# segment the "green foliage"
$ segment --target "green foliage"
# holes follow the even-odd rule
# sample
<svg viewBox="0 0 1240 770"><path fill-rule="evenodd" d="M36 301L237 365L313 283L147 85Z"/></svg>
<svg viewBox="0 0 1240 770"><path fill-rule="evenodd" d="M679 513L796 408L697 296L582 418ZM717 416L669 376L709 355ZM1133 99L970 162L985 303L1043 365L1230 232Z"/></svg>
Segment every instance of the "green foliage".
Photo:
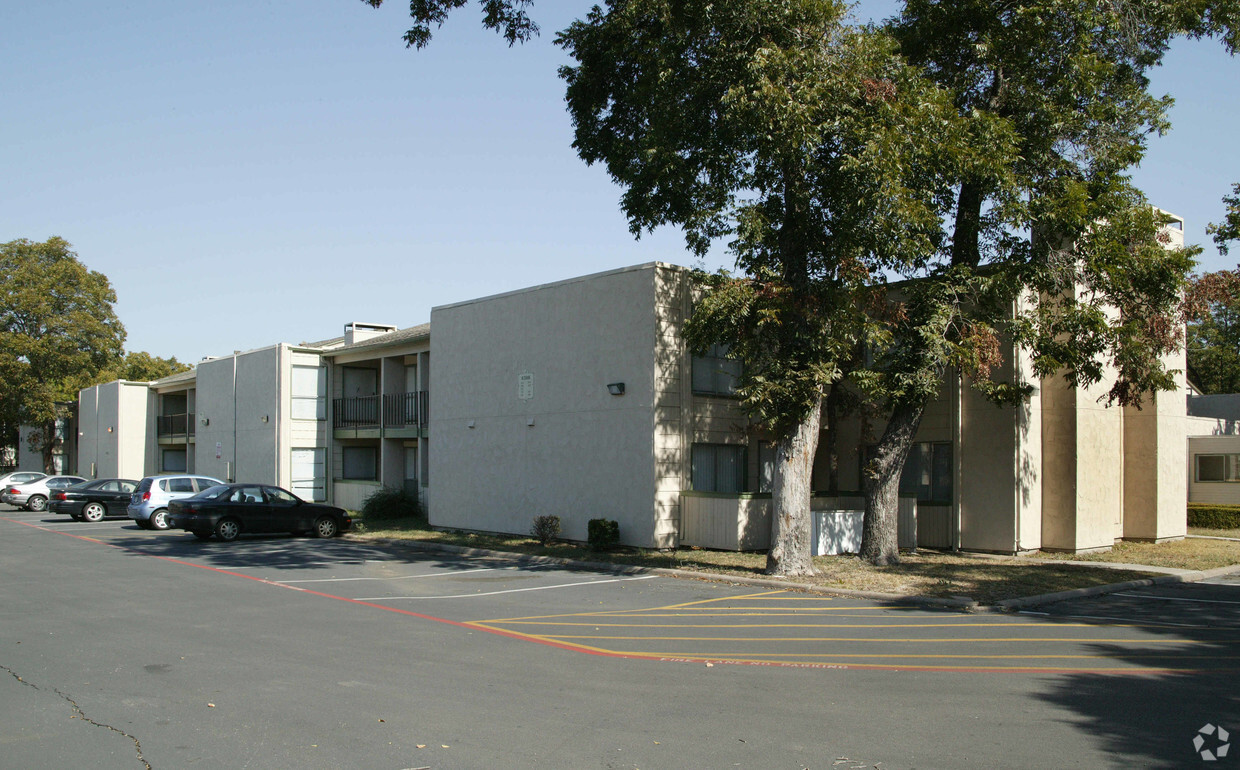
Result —
<svg viewBox="0 0 1240 770"><path fill-rule="evenodd" d="M559 517L554 515L540 515L533 518L530 533L541 545L546 546L552 544L561 534L561 522Z"/></svg>
<svg viewBox="0 0 1240 770"><path fill-rule="evenodd" d="M1227 206L1224 222L1211 224L1207 228L1207 232L1211 233L1218 249L1225 256L1229 250L1229 242L1240 239L1240 184L1235 184L1233 188L1233 195L1223 197L1223 201Z"/></svg>
<svg viewBox="0 0 1240 770"><path fill-rule="evenodd" d="M1240 529L1240 505L1228 505L1188 503L1187 521L1188 527L1211 529Z"/></svg>
<svg viewBox="0 0 1240 770"><path fill-rule="evenodd" d="M594 551L607 551L618 545L620 538L618 521L600 518L588 520L588 547Z"/></svg>
<svg viewBox="0 0 1240 770"><path fill-rule="evenodd" d="M421 507L417 497L400 488L385 487L375 491L364 500L361 513L364 520L391 520L418 517L422 515Z"/></svg>
<svg viewBox="0 0 1240 770"><path fill-rule="evenodd" d="M112 306L117 298L106 276L83 266L67 241L54 237L40 244L23 239L0 244L0 430L7 434L21 425L46 425L64 413L64 404L76 401L78 390L93 384L120 360L125 331ZM45 456L53 448L42 445Z"/></svg>
<svg viewBox="0 0 1240 770"><path fill-rule="evenodd" d="M123 360L112 370L107 373L101 382L120 379L136 382L147 382L156 380L193 369L192 365L181 363L174 356L168 359L153 356L146 352L127 352Z"/></svg>
<svg viewBox="0 0 1240 770"><path fill-rule="evenodd" d="M1219 271L1194 278L1189 297L1199 306L1187 326L1186 358L1189 370L1195 383L1207 394L1240 393L1240 271Z"/></svg>
<svg viewBox="0 0 1240 770"><path fill-rule="evenodd" d="M499 32L511 46L519 42L525 42L538 34L539 28L528 16L527 9L532 4L532 0L479 0L482 7L484 27ZM403 36L407 47L423 48L430 43L432 35L431 26L440 27L444 23L449 12L466 4L467 0L410 0L410 14L415 23ZM367 4L377 9L382 5L383 0L361 0Z"/></svg>

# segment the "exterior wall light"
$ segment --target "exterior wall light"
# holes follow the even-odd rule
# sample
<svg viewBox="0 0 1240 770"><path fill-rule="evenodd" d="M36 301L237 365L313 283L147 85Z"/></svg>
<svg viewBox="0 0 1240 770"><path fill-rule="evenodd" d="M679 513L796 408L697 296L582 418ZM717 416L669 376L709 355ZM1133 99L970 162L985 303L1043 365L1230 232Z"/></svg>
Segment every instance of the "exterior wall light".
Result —
<svg viewBox="0 0 1240 770"><path fill-rule="evenodd" d="M614 396L623 396L625 393L625 382L617 382L615 383L608 383L607 388L609 393Z"/></svg>
<svg viewBox="0 0 1240 770"><path fill-rule="evenodd" d="M201 417L200 422L201 426L208 426L209 424L209 418L204 416L205 417Z"/></svg>

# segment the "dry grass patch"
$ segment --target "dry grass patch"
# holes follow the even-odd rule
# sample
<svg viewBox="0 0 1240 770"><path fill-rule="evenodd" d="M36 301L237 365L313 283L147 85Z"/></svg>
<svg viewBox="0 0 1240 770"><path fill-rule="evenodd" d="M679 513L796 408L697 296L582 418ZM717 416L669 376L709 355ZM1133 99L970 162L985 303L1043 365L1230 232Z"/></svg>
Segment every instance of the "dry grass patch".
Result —
<svg viewBox="0 0 1240 770"><path fill-rule="evenodd" d="M1059 554L1039 553L1038 557L1050 560L1068 560L1082 562L1100 562L1138 564L1192 570L1205 570L1240 564L1240 542L1190 538L1182 540L1156 543L1119 542L1109 551L1087 554Z"/></svg>
<svg viewBox="0 0 1240 770"><path fill-rule="evenodd" d="M813 560L819 575L791 581L825 587L940 598L964 596L988 605L997 601L1149 577L1152 573L1066 564L1051 560L1040 562L1027 559L981 558L933 552L903 555L901 564L877 568L853 556L817 557ZM556 558L749 577L765 577L766 554L686 549L664 551L624 548L599 554L577 543L556 543L544 547L531 537L430 530L423 521L410 520L399 522L376 522L373 527L361 525L357 538L430 542Z"/></svg>
<svg viewBox="0 0 1240 770"><path fill-rule="evenodd" d="M1189 527L1187 533L1191 536L1219 537L1240 539L1240 529L1217 529Z"/></svg>

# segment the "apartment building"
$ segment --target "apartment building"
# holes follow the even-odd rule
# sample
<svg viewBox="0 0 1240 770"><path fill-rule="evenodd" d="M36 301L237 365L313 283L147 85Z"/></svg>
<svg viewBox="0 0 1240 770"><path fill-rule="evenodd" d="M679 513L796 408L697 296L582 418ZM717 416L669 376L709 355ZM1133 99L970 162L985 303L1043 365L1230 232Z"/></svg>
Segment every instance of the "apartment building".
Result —
<svg viewBox="0 0 1240 770"><path fill-rule="evenodd" d="M317 343L281 344L202 361L193 372L150 383L109 383L81 392L80 468L97 476L183 471L284 485L301 496L355 509L377 488L401 487L418 495L436 527L527 534L535 515L559 515L565 537L584 540L589 519L615 519L624 543L650 547L764 548L768 542L772 449L769 438L745 417L733 392L740 371L721 349L691 357L682 334L693 300L689 270L669 264L649 263L433 308L429 324L402 329L382 324L348 324L344 336ZM995 407L952 372L924 417L901 485L901 544L1005 553L1045 548L1074 552L1109 547L1119 538L1156 541L1185 535L1186 426L1183 392L1160 394L1140 410L1106 406L1098 400L1110 383L1075 389L1054 378L1036 380L1026 353L1012 349L1000 374L1033 386L1033 396L1018 407ZM845 551L859 519L861 464L882 422L853 415L837 422L839 493L826 495L828 456L820 450L814 473L816 522Z"/></svg>

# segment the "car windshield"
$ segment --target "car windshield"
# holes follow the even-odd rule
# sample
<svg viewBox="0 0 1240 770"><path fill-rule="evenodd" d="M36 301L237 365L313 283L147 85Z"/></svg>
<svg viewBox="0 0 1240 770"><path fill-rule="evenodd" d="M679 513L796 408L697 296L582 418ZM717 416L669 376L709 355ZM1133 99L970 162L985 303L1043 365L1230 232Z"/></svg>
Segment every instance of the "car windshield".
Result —
<svg viewBox="0 0 1240 770"><path fill-rule="evenodd" d="M216 499L228 493L229 487L221 484L209 487L196 495L195 496L196 498L207 499Z"/></svg>
<svg viewBox="0 0 1240 770"><path fill-rule="evenodd" d="M71 484L69 488L72 489L80 489L82 490L97 489L108 483L109 479L102 479L98 480L93 480Z"/></svg>

